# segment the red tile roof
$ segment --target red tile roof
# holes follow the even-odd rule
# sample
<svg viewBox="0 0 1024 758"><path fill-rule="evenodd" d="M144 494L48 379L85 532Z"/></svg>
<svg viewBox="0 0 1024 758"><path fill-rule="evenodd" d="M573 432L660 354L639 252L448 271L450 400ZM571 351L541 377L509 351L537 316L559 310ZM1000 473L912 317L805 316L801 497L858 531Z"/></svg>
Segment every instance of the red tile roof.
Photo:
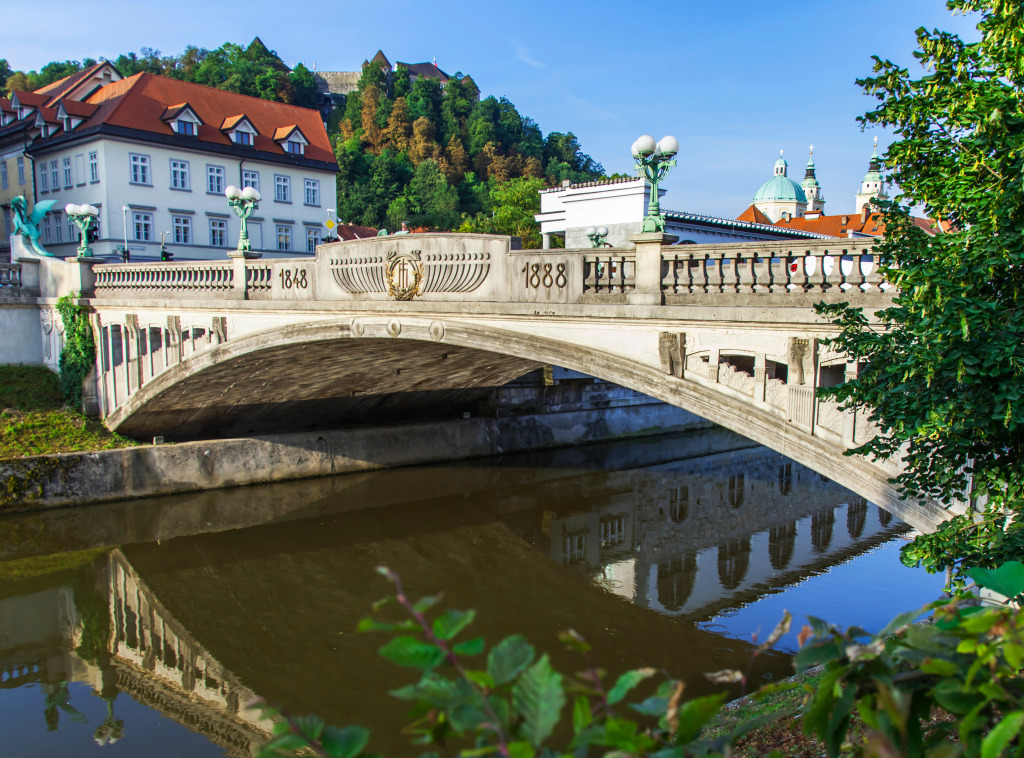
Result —
<svg viewBox="0 0 1024 758"><path fill-rule="evenodd" d="M756 223L772 225L770 218L754 205L752 204L742 213L738 216L736 220L752 223Z"/></svg>
<svg viewBox="0 0 1024 758"><path fill-rule="evenodd" d="M368 238L377 236L378 231L376 228L359 226L347 224L339 224L332 233L338 236L341 240L346 241Z"/></svg>
<svg viewBox="0 0 1024 758"><path fill-rule="evenodd" d="M52 106L59 100L72 91L80 84L90 78L98 71L106 66L113 66L108 61L102 61L89 67L36 90L35 93L48 96L47 105Z"/></svg>
<svg viewBox="0 0 1024 758"><path fill-rule="evenodd" d="M882 214L873 212L862 222L862 214L830 215L823 215L817 218L796 217L789 220L780 220L776 226L813 232L833 237L848 237L852 231L855 235L884 236L885 226ZM915 217L915 223L928 234L933 235L949 230L944 226L926 218Z"/></svg>
<svg viewBox="0 0 1024 758"><path fill-rule="evenodd" d="M319 113L314 110L279 103L146 73L141 73L103 87L88 99L88 103L99 106L91 118L75 130L85 130L105 124L164 135L171 134L169 127L161 118L169 106L186 102L203 123L198 128L197 139L202 142L231 146L230 138L221 130L232 128L243 114L258 132L254 139L254 146L257 151L279 155L284 154L282 147L272 139L281 124L294 125L301 129L309 143L305 150L304 159L335 164L335 158Z"/></svg>

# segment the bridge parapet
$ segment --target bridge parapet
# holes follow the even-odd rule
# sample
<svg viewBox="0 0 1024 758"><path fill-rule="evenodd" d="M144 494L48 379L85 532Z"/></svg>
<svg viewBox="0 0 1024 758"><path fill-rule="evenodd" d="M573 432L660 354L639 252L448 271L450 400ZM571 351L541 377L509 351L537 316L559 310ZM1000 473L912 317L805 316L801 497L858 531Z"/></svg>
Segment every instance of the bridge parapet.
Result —
<svg viewBox="0 0 1024 758"><path fill-rule="evenodd" d="M536 303L584 304L588 303L683 304L711 299L737 300L762 295L806 295L826 299L885 294L872 240L842 240L801 247L773 243L685 246L643 244L634 249L512 250L509 238L490 235L422 234L401 235L321 245L315 259L305 258L176 263L106 264L94 266L96 299L150 298L225 299L304 301L386 301Z"/></svg>

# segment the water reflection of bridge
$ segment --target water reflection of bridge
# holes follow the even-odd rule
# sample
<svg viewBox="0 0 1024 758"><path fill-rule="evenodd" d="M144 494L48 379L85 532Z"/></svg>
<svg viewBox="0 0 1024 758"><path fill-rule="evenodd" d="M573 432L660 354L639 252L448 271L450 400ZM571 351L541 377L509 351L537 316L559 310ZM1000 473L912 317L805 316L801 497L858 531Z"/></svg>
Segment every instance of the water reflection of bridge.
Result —
<svg viewBox="0 0 1024 758"><path fill-rule="evenodd" d="M333 483L301 483L265 489L274 506L255 502L259 489L235 494L252 507L213 508L207 497L177 498L175 509L89 509L94 522L113 512L154 541L112 550L99 575L108 617L107 657L87 665L73 652L81 643L83 622L78 593L66 586L0 602L0 625L16 614L42 620L11 645L0 640L0 667L10 688L25 682L88 681L98 693L127 695L210 739L232 756L247 756L264 733L243 706L255 692L300 711L320 711L330 720L373 726L375 751L400 751L399 714L384 712L384 691L406 682L406 674L376 659L378 640L345 634L386 589L373 582L373 565L386 561L408 578L414 592L445 589L454 607L478 607L480 632L491 642L514 630L549 648L556 630L572 624L586 635L610 670L650 662L651 649L659 650L657 663L688 678L696 695L703 668L746 665L750 646L678 623L677 618L705 619L724 607L748 603L768 589L767 581L791 583L866 550L905 527L842 488L764 448L732 448L728 438L703 437L703 454L679 461L666 457L695 438L511 458L504 467L480 463L339 479ZM766 656L758 673L787 674L786 656ZM593 586L594 581L660 614L638 609ZM58 517L37 514L20 522L59 524ZM98 526L90 539L107 539ZM300 496L282 499L293 486ZM554 560L535 560L538 550Z"/></svg>

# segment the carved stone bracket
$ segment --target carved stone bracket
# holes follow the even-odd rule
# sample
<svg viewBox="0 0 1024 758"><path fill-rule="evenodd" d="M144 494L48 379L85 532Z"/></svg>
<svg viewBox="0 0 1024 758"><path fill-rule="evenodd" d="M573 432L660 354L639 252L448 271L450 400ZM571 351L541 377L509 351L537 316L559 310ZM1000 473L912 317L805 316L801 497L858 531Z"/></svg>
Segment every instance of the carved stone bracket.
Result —
<svg viewBox="0 0 1024 758"><path fill-rule="evenodd" d="M796 382L791 382L803 386L806 382L804 364L804 360L809 348L809 340L804 338L791 338L790 342L789 359L789 371L795 373Z"/></svg>
<svg viewBox="0 0 1024 758"><path fill-rule="evenodd" d="M682 378L684 374L686 333L666 332L659 332L659 356L663 373Z"/></svg>
<svg viewBox="0 0 1024 758"><path fill-rule="evenodd" d="M211 330L218 344L223 343L227 341L227 317L213 317Z"/></svg>

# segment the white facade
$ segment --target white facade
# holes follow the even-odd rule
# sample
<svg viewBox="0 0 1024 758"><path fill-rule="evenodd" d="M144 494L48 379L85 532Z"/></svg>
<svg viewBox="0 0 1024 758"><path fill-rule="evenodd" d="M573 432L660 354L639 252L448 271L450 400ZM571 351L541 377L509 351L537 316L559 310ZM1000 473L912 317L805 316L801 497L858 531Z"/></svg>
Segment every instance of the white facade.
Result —
<svg viewBox="0 0 1024 758"><path fill-rule="evenodd" d="M100 210L98 242L91 243L96 256L115 256L126 243L133 260L159 259L162 232L168 249L177 260L224 258L237 247L241 223L228 206L224 191L227 186L256 186L262 197L257 212L247 221L252 248L268 257L290 257L312 252L323 236L327 210L335 205L335 172L261 160L257 151L249 158L206 150L198 140L194 149L120 137L98 136L36 153L33 160L38 201L57 201L41 225L42 245L58 256L73 255L78 243L78 232L63 210L68 203L94 205Z"/></svg>
<svg viewBox="0 0 1024 758"><path fill-rule="evenodd" d="M545 248L549 248L551 235L564 235L565 248L586 248L592 245L586 234L586 228L604 226L610 231L605 241L613 247L631 247L630 239L641 232L650 199L650 188L642 178L583 183L541 190L541 211L534 219L540 223ZM679 244L709 244L784 238L803 238L820 236L767 225L668 210L662 206L666 219L666 234L679 236ZM659 203L666 191L659 190Z"/></svg>

